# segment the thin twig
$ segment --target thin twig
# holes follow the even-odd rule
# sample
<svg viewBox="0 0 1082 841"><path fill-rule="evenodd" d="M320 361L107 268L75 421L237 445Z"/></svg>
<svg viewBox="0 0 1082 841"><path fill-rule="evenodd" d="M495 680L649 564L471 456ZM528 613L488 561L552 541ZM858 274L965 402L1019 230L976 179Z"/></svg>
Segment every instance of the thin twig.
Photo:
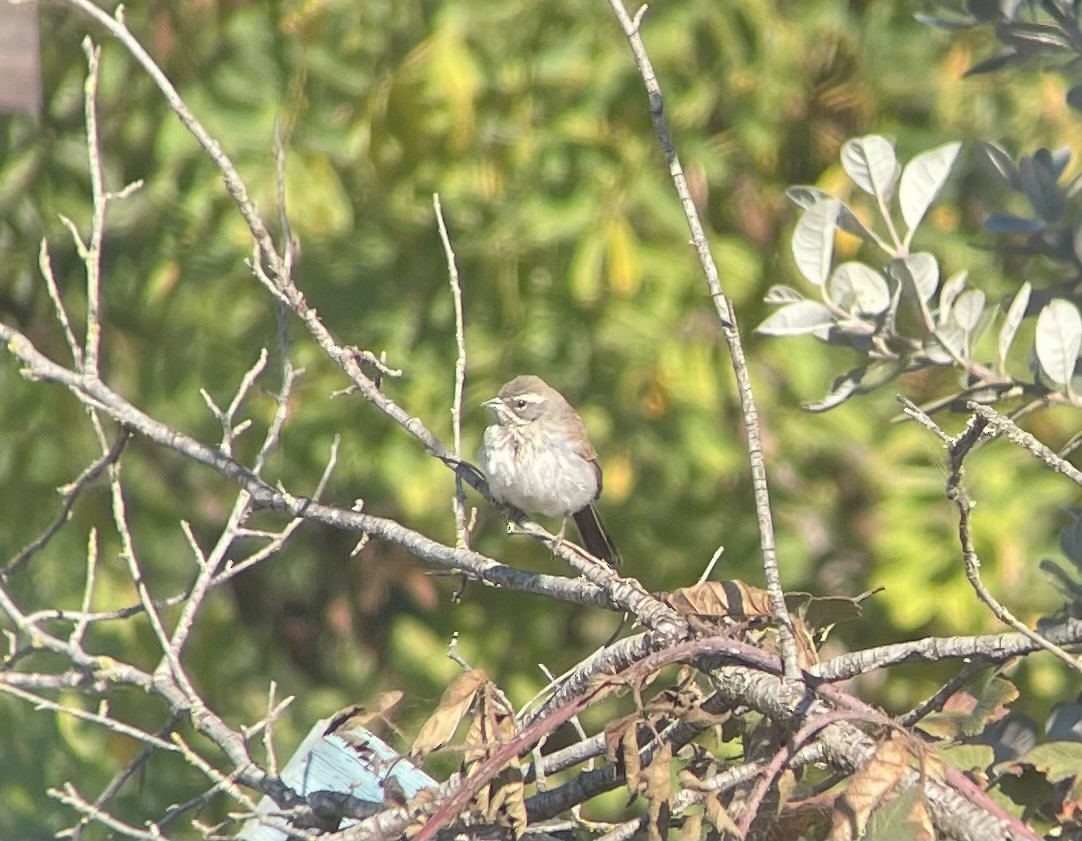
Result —
<svg viewBox="0 0 1082 841"><path fill-rule="evenodd" d="M108 199L105 192L102 160L97 126L96 97L99 74L100 47L95 46L88 35L83 41L83 48L87 58L88 72L85 84L85 116L92 199L92 214L90 240L84 260L87 277L87 295L86 328L83 364L83 372L93 378L99 377L99 360L101 337L100 303L101 299L101 252L105 226L105 216Z"/></svg>
<svg viewBox="0 0 1082 841"><path fill-rule="evenodd" d="M725 550L724 545L720 545L714 553L698 579L697 584L702 584L707 581L716 565L720 560Z"/></svg>
<svg viewBox="0 0 1082 841"><path fill-rule="evenodd" d="M801 680L792 620L786 605L777 562L776 546L759 416L755 402L748 368L732 304L722 290L718 271L675 148L664 111L661 90L641 37L640 28L648 6L642 6L632 20L620 0L608 0L629 42L648 95L650 115L659 144L666 160L690 230L693 246L698 256L721 325L736 379L752 477L753 492L759 528L762 563L774 621L778 627L786 678Z"/></svg>
<svg viewBox="0 0 1082 841"><path fill-rule="evenodd" d="M135 774L139 772L157 751L155 746L147 746L139 754L116 773L92 804L95 809L101 810L108 801L112 799ZM183 717L175 712L155 735L161 738L171 733ZM90 823L90 817L84 816L79 823L67 830L73 841L79 841L83 829Z"/></svg>
<svg viewBox="0 0 1082 841"><path fill-rule="evenodd" d="M1031 453L1048 467L1064 475L1078 485L1082 485L1082 471L1061 457L1029 433L1023 430L1013 421L990 407L972 402L966 406L987 424L987 434L998 437L1002 436Z"/></svg>
<svg viewBox="0 0 1082 841"><path fill-rule="evenodd" d="M69 782L61 789L49 789L47 793L62 803L72 808L84 816L84 821L98 823L115 833L120 833L122 837L144 841L161 841L163 836L152 830L147 830L122 821L99 808L82 797L74 786ZM70 830L68 835L75 835Z"/></svg>
<svg viewBox="0 0 1082 841"><path fill-rule="evenodd" d="M250 809L255 809L256 805L250 796L236 785L236 781L247 768L243 766L236 766L233 773L224 774L215 767L200 754L189 746L184 738L178 733L174 732L171 737L175 745L187 761L216 783L221 785L240 803Z"/></svg>
<svg viewBox="0 0 1082 841"><path fill-rule="evenodd" d="M63 496L61 508L57 515L41 534L25 547L0 570L0 583L4 582L36 553L48 543L70 518L75 503L79 495L99 477L105 469L117 461L130 438L130 431L122 429L117 435L108 451L87 467L76 479L58 489Z"/></svg>
<svg viewBox="0 0 1082 841"><path fill-rule="evenodd" d="M73 332L70 321L60 295L51 263L47 239L43 237L40 244L39 255L39 269L45 282L48 294L54 306L57 317L72 355L73 363L76 369L81 369L83 365L83 351Z"/></svg>
<svg viewBox="0 0 1082 841"><path fill-rule="evenodd" d="M89 615L95 580L98 557L98 538L96 529L92 529L88 538L87 553L87 569L83 595L79 617L74 626L69 640L73 646L81 647L83 638L89 624L87 617Z"/></svg>
<svg viewBox="0 0 1082 841"><path fill-rule="evenodd" d="M986 662L970 662L965 664L963 668L938 690L911 710L896 719L898 724L904 727L912 727L929 714L940 711L949 698L970 682L977 673L989 667Z"/></svg>
<svg viewBox="0 0 1082 841"><path fill-rule="evenodd" d="M456 358L454 394L451 412L452 419L453 453L456 458L461 458L461 421L463 393L466 368L466 353L462 293L455 256L448 232L439 195L433 193L433 202L439 233L447 261L449 281L455 313ZM456 475L454 500L452 504L456 527L456 545L467 548L470 544L464 487L461 477Z"/></svg>
<svg viewBox="0 0 1082 841"><path fill-rule="evenodd" d="M0 693L6 693L33 704L36 708L71 716L80 720L96 724L112 732L127 736L142 743L163 751L176 752L177 748L168 742L152 734L110 716L105 712L94 713L50 700L14 686L6 682L0 682Z"/></svg>
<svg viewBox="0 0 1082 841"><path fill-rule="evenodd" d="M1019 620L995 598L983 583L980 576L981 563L973 541L970 520L971 512L975 504L969 497L962 484L964 459L988 429L988 425L1000 417L1008 426L1002 430L1010 436L1013 423L993 412L994 417L990 418L979 412L975 412L964 432L953 440L949 449L950 473L947 483L947 497L954 503L958 513L958 531L967 578L977 595L989 608L998 619L1021 633L1080 673L1082 673L1082 662L1048 639ZM1031 443L1034 448L1043 448L1052 459L1059 458L1034 439ZM1017 437L1028 435L1015 427ZM985 408L970 404L971 408Z"/></svg>

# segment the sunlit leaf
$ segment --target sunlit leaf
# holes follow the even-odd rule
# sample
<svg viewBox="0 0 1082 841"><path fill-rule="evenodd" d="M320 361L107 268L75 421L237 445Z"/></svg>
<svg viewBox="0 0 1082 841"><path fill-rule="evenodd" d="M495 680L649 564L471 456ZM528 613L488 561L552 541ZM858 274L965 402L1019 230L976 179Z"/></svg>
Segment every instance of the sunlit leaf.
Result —
<svg viewBox="0 0 1082 841"><path fill-rule="evenodd" d="M770 287L763 299L766 304L784 304L797 302L805 300L805 297L798 291L786 285L776 284Z"/></svg>
<svg viewBox="0 0 1082 841"><path fill-rule="evenodd" d="M910 230L916 228L945 183L953 167L961 146L960 142L953 142L922 153L913 158L903 170L899 186L899 203L903 217Z"/></svg>
<svg viewBox="0 0 1082 841"><path fill-rule="evenodd" d="M847 262L837 267L828 283L828 291L832 302L843 309L865 315L879 315L890 306L890 293L886 280L872 268L860 262Z"/></svg>
<svg viewBox="0 0 1082 841"><path fill-rule="evenodd" d="M1026 281L1016 295L1008 309L998 337L998 348L999 360L1001 368L1006 365L1006 359L1018 329L1024 318L1029 301L1032 288L1030 283Z"/></svg>
<svg viewBox="0 0 1082 841"><path fill-rule="evenodd" d="M810 333L818 328L833 324L835 319L829 309L822 304L812 301L802 301L786 305L763 321L756 329L756 333L763 335L796 335Z"/></svg>
<svg viewBox="0 0 1082 841"><path fill-rule="evenodd" d="M984 311L986 297L984 292L976 289L972 289L962 292L958 297L953 308L953 319L966 332L972 332L977 326Z"/></svg>
<svg viewBox="0 0 1082 841"><path fill-rule="evenodd" d="M930 301L937 289L939 280L939 269L938 264L934 256L926 252L918 252L901 259L892 261L888 268L889 273L901 283L904 291L918 296L925 302Z"/></svg>
<svg viewBox="0 0 1082 841"><path fill-rule="evenodd" d="M936 336L930 338L925 346L925 351L930 360L936 364L945 365L953 364L955 357L966 357L966 331L956 323L949 323L939 328L936 332Z"/></svg>
<svg viewBox="0 0 1082 841"><path fill-rule="evenodd" d="M571 258L568 277L572 295L575 300L582 302L592 302L598 299L601 292L606 241L600 231L587 231L577 242Z"/></svg>
<svg viewBox="0 0 1082 841"><path fill-rule="evenodd" d="M865 836L869 818L878 809L892 798L893 793L909 770L912 753L907 741L892 735L878 745L873 756L852 775L846 788L835 803L833 827L830 838L861 838Z"/></svg>
<svg viewBox="0 0 1082 841"><path fill-rule="evenodd" d="M797 266L806 279L817 286L821 286L826 280L830 271L836 225L841 203L836 199L829 198L818 202L804 212L797 224L792 237L792 250Z"/></svg>
<svg viewBox="0 0 1082 841"><path fill-rule="evenodd" d="M949 321L954 302L965 287L968 277L968 272L962 270L950 277L942 286L939 297L937 322L942 325Z"/></svg>
<svg viewBox="0 0 1082 841"><path fill-rule="evenodd" d="M634 295L640 287L642 278L642 266L638 254L638 243L634 232L625 217L618 216L611 220L608 228L607 259L608 279L610 288L621 294Z"/></svg>
<svg viewBox="0 0 1082 841"><path fill-rule="evenodd" d="M1054 299L1042 310L1037 320L1035 340L1035 350L1042 369L1052 381L1062 386L1067 384L1072 377L1082 339L1082 318L1074 304L1062 299Z"/></svg>
<svg viewBox="0 0 1082 841"><path fill-rule="evenodd" d="M786 195L794 204L806 210L821 201L835 198L820 188L809 185L797 185L786 189ZM848 205L841 203L837 219L837 227L846 232L855 235L868 242L874 242L874 236Z"/></svg>
<svg viewBox="0 0 1082 841"><path fill-rule="evenodd" d="M868 135L864 137L850 139L842 146L841 157L842 165L846 172L861 189L877 198L885 204L889 202L900 173L900 169L892 144L880 135Z"/></svg>
<svg viewBox="0 0 1082 841"><path fill-rule="evenodd" d="M437 708L422 727L414 741L410 751L412 755L426 754L444 745L452 738L459 724L473 703L477 693L488 680L486 673L479 669L473 669L459 675L444 692Z"/></svg>

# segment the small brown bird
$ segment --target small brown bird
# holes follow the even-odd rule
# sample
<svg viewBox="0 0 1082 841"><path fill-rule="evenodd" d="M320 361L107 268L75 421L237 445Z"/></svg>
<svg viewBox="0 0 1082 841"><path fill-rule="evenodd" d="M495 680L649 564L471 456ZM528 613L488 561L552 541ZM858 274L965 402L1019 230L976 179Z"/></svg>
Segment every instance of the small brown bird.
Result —
<svg viewBox="0 0 1082 841"><path fill-rule="evenodd" d="M595 504L602 490L602 474L596 452L590 442L582 419L561 394L535 375L517 376L503 386L496 397L482 404L494 411L495 422L485 430L479 459L494 498L528 513L562 517L564 526L568 515L573 516L587 552L613 566L618 566L621 558L599 515Z"/></svg>

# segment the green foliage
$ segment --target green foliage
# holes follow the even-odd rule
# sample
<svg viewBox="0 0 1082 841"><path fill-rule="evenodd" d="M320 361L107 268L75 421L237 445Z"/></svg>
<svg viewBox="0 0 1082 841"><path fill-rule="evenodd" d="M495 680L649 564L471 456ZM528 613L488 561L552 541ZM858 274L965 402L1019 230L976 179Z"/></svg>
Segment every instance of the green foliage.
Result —
<svg viewBox="0 0 1082 841"><path fill-rule="evenodd" d="M272 218L276 185L271 143L276 123L288 149L286 176L291 225L302 247L297 280L338 338L386 354L407 376L384 384L394 399L449 440L454 321L430 197L441 193L464 282L469 357L465 440L471 454L485 420L477 404L514 373L540 373L581 409L607 471L602 508L633 574L655 591L692 583L722 543L724 577L759 580L758 543L736 399L717 323L649 123L645 98L619 31L603 3L325 1L282 4L170 3L128 8L126 19L243 173L264 216ZM813 280L855 317L881 312L883 276L866 273L855 241L829 238L842 269L790 261L789 238L803 223L784 203L784 189L800 182L848 201L847 171L864 175L869 131L888 136L911 169L901 171L902 217L945 278L967 269L991 302L1020 288L1011 259L972 249L984 207L977 171L964 152L931 210L954 139L978 133L1016 150L1068 140L1075 129L1029 79L1006 85L957 79L980 33L949 41L913 23L910 4L741 0L729 3L670 2L651 10L644 29L677 143L702 207L712 247L744 329L764 320L763 294ZM398 548L373 544L351 558L354 537L307 525L286 552L217 593L197 625L186 663L217 713L240 722L263 716L269 679L299 700L276 727L282 753L292 748L314 720L392 686L406 690L403 728L422 720L456 668L443 655L454 630L462 652L523 702L546 683L535 662L559 672L611 633L611 619L477 586L451 604L452 582L431 578ZM892 385L819 416L797 410L851 363L850 351L799 338L747 344L767 440L785 587L838 596L886 585L862 621L838 628L836 639L870 643L990 629L989 617L965 583L938 445L916 428L891 424L894 387L922 400L941 396L955 384L939 371L864 370L847 387ZM111 213L105 248L105 379L149 414L208 442L220 434L198 391L226 400L262 348L278 348L275 309L244 266L249 238L206 157L119 47L104 41L101 119L108 189L142 178L145 186ZM58 213L87 230L89 209L82 113L84 19L52 7L42 7L46 110L41 122L6 117L0 129L0 310L57 360L66 352L36 266L42 236L74 322L81 316L80 266ZM442 540L453 540L450 474L378 413L352 397L328 398L344 381L297 329L294 360L306 368L271 475L297 494L314 488L336 433L343 449L326 498L347 506L354 500ZM9 489L0 508L2 561L42 531L58 509L55 488L74 479L95 453L77 403L62 391L23 382L9 358L0 367L0 484ZM1050 611L1058 598L1037 570L1037 558L1056 552L1057 508L1072 499L1070 488L1021 454L1003 448L973 467L977 536L989 586L1025 619ZM134 753L131 742L0 700L4 838L41 834L73 821L43 790L75 777L92 797ZM135 443L126 478L139 552L156 596L182 591L196 568L178 521L187 520L204 545L215 537L231 488L206 470ZM32 604L78 606L88 530L102 531L101 610L134 602L101 488L81 498L69 526L13 582ZM183 800L200 790L192 771L170 757L156 762L119 800L120 815ZM551 570L554 561L530 541L505 537L499 516L481 504L477 548L516 565ZM89 640L153 669L155 647L145 622L133 620ZM873 699L900 711L931 690L927 679L895 680ZM1022 675L1022 698L1041 711L1063 684ZM1073 427L1066 413L1032 420L1044 441L1065 440ZM259 394L250 407L257 428L269 423L275 404ZM143 698L122 699L123 712L137 717ZM864 135L864 154L843 141Z"/></svg>

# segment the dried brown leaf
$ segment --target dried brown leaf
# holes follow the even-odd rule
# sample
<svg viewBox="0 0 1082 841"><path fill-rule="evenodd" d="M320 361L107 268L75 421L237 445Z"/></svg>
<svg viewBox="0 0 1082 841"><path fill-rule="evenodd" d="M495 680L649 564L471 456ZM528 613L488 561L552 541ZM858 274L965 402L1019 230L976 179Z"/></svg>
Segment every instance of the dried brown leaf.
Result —
<svg viewBox="0 0 1082 841"><path fill-rule="evenodd" d="M379 694L365 704L352 706L339 711L333 718L324 732L325 736L335 732L344 735L346 731L361 727L366 727L375 720L387 720L404 696L403 692L399 690L391 690Z"/></svg>
<svg viewBox="0 0 1082 841"><path fill-rule="evenodd" d="M768 592L739 581L706 581L693 586L676 589L665 599L673 609L685 616L693 616L703 619L733 618L739 620L770 617L771 613Z"/></svg>
<svg viewBox="0 0 1082 841"><path fill-rule="evenodd" d="M924 797L919 795L914 803L909 815L909 823L919 830L913 835L914 841L933 841L936 837L935 829Z"/></svg>
<svg viewBox="0 0 1082 841"><path fill-rule="evenodd" d="M991 680L975 695L968 690L960 690L949 698L941 711L931 714L920 722L920 728L929 734L942 738L957 738L961 736L972 736L982 732L989 724L999 720L1009 713L1008 705L1018 697L1018 689L1011 681L997 676Z"/></svg>
<svg viewBox="0 0 1082 841"><path fill-rule="evenodd" d="M410 753L414 756L426 754L446 744L453 736L459 724L473 703L478 690L489 681L486 673L479 669L473 669L458 676L445 691L436 710L422 727L413 743Z"/></svg>
<svg viewBox="0 0 1082 841"><path fill-rule="evenodd" d="M621 755L623 762L626 783L629 793L633 796L637 794L640 787L641 767L636 725L623 729L620 741Z"/></svg>
<svg viewBox="0 0 1082 841"><path fill-rule="evenodd" d="M489 804L485 820L508 828L513 838L519 838L527 827L528 819L525 804L523 777L517 764L506 767L485 787L489 789Z"/></svg>
<svg viewBox="0 0 1082 841"><path fill-rule="evenodd" d="M704 805L708 819L718 832L736 837L740 837L740 830L729 814L721 800L719 794L715 792L707 796L704 801Z"/></svg>
<svg viewBox="0 0 1082 841"><path fill-rule="evenodd" d="M703 813L700 811L695 811L694 813L687 815L680 830L680 838L697 839L706 838L703 823Z"/></svg>
<svg viewBox="0 0 1082 841"><path fill-rule="evenodd" d="M670 606L682 615L708 622L721 623L722 619L732 622L748 622L761 627L762 623L772 618L772 610L768 591L737 580L709 581L673 591L666 599ZM806 668L818 663L818 658L813 638L799 616L790 614L792 623L795 629L801 665ZM806 609L808 600L815 601L814 597L804 594L795 594L795 603ZM776 634L771 632L774 639L765 646L776 654L779 650Z"/></svg>
<svg viewBox="0 0 1082 841"><path fill-rule="evenodd" d="M516 724L513 711L496 685L486 681L476 694L472 723L465 739L466 749L463 762L463 771L468 773L487 760L502 746L516 736ZM523 780L520 767L513 756L497 770L493 777L476 791L470 805L470 811L486 823L492 823L507 827L516 839L526 827Z"/></svg>
<svg viewBox="0 0 1082 841"><path fill-rule="evenodd" d="M654 752L651 762L642 774L643 792L648 804L648 838L653 839L661 839L667 837L670 808L669 800L672 795L672 752L671 743L663 741Z"/></svg>
<svg viewBox="0 0 1082 841"><path fill-rule="evenodd" d="M889 739L880 743L874 755L852 776L844 793L836 800L830 838L839 841L843 839L858 838L864 835L872 812L884 804L909 768L912 751L907 741L893 734Z"/></svg>

